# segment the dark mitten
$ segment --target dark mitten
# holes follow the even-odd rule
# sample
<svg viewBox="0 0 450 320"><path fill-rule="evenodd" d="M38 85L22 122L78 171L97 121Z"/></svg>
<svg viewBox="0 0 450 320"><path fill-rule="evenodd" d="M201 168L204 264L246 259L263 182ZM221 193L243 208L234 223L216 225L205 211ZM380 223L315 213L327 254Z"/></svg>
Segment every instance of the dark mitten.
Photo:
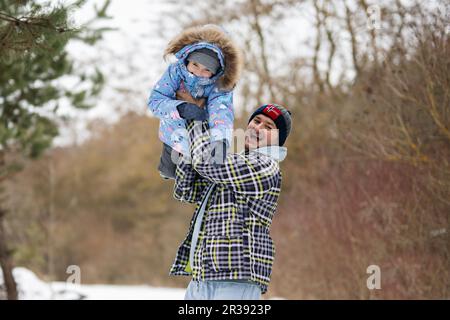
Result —
<svg viewBox="0 0 450 320"><path fill-rule="evenodd" d="M208 116L207 112L205 109L201 108L194 104L188 103L187 102L177 106L177 109L180 115L183 119L190 120L198 120L203 121L207 120Z"/></svg>

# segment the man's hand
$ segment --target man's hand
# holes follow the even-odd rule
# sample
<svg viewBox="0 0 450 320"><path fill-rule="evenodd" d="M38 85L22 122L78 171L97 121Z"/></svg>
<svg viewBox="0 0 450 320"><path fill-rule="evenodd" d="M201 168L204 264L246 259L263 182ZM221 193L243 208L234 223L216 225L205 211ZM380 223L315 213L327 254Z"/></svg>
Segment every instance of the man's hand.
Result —
<svg viewBox="0 0 450 320"><path fill-rule="evenodd" d="M179 89L176 93L176 99L179 100L185 101L189 103L195 104L201 108L204 108L206 103L206 99L204 98L196 99L192 97L190 93L186 90L185 91L184 85L182 85L180 91Z"/></svg>

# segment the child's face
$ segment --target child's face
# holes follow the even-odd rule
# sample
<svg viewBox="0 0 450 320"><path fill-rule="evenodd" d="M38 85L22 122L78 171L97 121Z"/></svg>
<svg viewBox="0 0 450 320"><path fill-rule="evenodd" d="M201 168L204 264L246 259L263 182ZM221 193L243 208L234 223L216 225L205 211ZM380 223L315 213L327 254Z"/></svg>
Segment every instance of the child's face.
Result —
<svg viewBox="0 0 450 320"><path fill-rule="evenodd" d="M214 74L210 71L203 65L197 62L193 61L188 61L188 63L187 68L189 72L197 76L198 77L211 78L213 75Z"/></svg>

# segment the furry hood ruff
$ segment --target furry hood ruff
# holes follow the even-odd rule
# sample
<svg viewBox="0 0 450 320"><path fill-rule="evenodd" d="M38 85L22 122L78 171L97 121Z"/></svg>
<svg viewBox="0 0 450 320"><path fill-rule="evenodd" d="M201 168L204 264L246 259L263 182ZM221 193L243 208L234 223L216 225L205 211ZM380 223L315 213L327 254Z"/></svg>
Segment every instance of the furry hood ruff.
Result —
<svg viewBox="0 0 450 320"><path fill-rule="evenodd" d="M219 26L213 25L191 27L186 29L173 39L169 43L165 50L164 57L165 57L171 54L175 54L186 46L199 42L207 42L216 46L221 50L225 60L225 69L223 74L219 80L219 88L226 90L232 90L239 79L242 71L243 61L243 56L241 50L234 42Z"/></svg>

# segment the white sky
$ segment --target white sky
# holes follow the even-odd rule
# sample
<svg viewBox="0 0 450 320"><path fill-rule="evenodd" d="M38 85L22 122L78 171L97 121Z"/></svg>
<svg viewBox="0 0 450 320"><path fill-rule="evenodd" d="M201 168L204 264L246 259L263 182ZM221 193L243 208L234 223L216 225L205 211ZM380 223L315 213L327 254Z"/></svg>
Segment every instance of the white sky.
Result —
<svg viewBox="0 0 450 320"><path fill-rule="evenodd" d="M92 47L76 41L69 42L68 51L81 66L96 66L104 73L106 82L103 92L95 101L95 107L87 111L80 111L72 109L66 104L61 107L59 114L71 115L73 119L61 129L61 135L55 139L54 145L63 145L73 142L80 143L89 136L86 126L87 120L100 119L110 122L115 122L124 111L129 110L147 113L146 100L153 84L167 67L167 63L163 61L162 55L166 42L152 32L157 26L157 18L167 10L170 10L171 5L162 0L141 0L125 1L113 0L107 12L112 16L111 20L104 21L101 25L118 29L117 30L106 32L102 40ZM76 25L84 25L94 14L93 6L103 2L91 0L79 10L75 11L74 18ZM71 84L70 79L64 79L65 84ZM174 35L168 35L168 39Z"/></svg>
<svg viewBox="0 0 450 320"><path fill-rule="evenodd" d="M87 121L93 119L101 119L108 122L115 122L127 109L146 114L151 114L147 109L146 102L151 89L167 67L168 63L163 60L162 55L167 42L180 31L177 25L170 25L170 19L163 19L163 35L155 34L159 28L160 17L175 9L171 1L157 0L136 0L130 1L112 0L108 13L113 18L102 24L118 29L104 34L104 39L93 47L74 42L69 43L68 50L77 62L85 66L97 66L105 75L106 83L103 92L95 101L95 107L88 111L78 112L67 106L61 108L60 115L68 114L73 116L73 120L61 129L61 135L53 141L55 145L63 145L73 142L80 143L89 136L86 126ZM282 20L266 22L262 20L263 27L273 30L276 37L269 42L267 50L271 70L283 70L285 56L280 60L280 54L306 58L312 56L311 43L315 36L315 30L312 26L314 19L312 7L309 5L296 12L291 12ZM340 41L337 45L341 59L335 61L331 75L332 83L338 81L339 73L344 72L351 79L353 71L347 67L349 59L346 41ZM75 11L74 19L78 25L82 25L93 16L93 6L104 2L99 0L90 0L81 10ZM232 24L226 27L231 34L246 32L240 25ZM234 100L236 110L250 106L241 106L238 94L236 94ZM323 55L318 68L323 67L327 56ZM340 38L345 40L346 34L339 34ZM69 78L62 81L70 85ZM366 28L365 22L358 28ZM325 40L323 44L325 51L327 45ZM380 4L388 0L380 0ZM436 0L429 1L436 4ZM401 3L409 2L405 0Z"/></svg>
<svg viewBox="0 0 450 320"><path fill-rule="evenodd" d="M58 114L72 116L72 120L60 128L60 136L54 140L54 145L60 146L72 143L80 143L90 136L86 126L88 121L94 119L101 119L110 123L119 119L120 115L127 110L131 110L150 115L146 103L150 91L153 85L159 78L167 67L168 63L163 60L162 55L167 42L180 31L177 26L170 26L170 19L164 20L164 35L157 35L159 18L164 16L168 11L174 10L174 5L167 1L161 0L136 0L130 1L112 0L108 13L113 18L101 24L118 29L104 34L104 39L92 47L78 42L70 42L67 49L77 62L85 67L90 65L98 67L105 75L106 83L103 92L95 101L95 107L87 111L78 111L63 103ZM283 44L283 48L277 46L276 50L269 50L269 55L276 57L277 52L291 52L298 55L298 43L304 43L311 35L307 11L303 17L294 17L288 18L276 24L272 23L270 28L277 28L280 35L278 39ZM93 16L95 4L100 5L102 1L90 0L84 7L74 12L74 19L77 25L83 25ZM240 27L235 25L229 25L228 30L231 34L242 31ZM237 110L241 109L238 93L233 100ZM71 84L70 79L63 79L64 83ZM272 62L280 62L275 57ZM298 31L293 34L292 30Z"/></svg>
<svg viewBox="0 0 450 320"><path fill-rule="evenodd" d="M162 58L163 51L168 41L179 31L177 26L169 26L170 20L165 20L164 35L160 36L155 34L160 17L174 9L173 5L163 0L139 0L127 1L113 0L107 12L113 18L101 24L118 29L104 34L104 39L93 47L77 42L70 42L68 50L75 60L84 65L94 65L104 72L107 83L101 95L96 100L96 106L90 110L80 112L66 105L61 107L59 114L71 115L73 119L66 125L62 127L60 136L55 139L54 145L63 145L74 142L80 143L90 136L85 126L88 120L100 118L108 122L115 122L126 109L150 114L147 110L146 101L153 84L158 80L168 65ZM277 50L290 50L294 53L298 52L298 47L290 46L289 39L293 39L290 45L309 37L307 20L294 17L282 22L289 25L289 30L302 30L294 38L290 32L281 32L281 37L285 38L284 44L287 48L277 48ZM91 0L79 10L75 11L74 19L77 25L84 25L93 15L93 8L95 4L100 5L102 1ZM238 94L234 100L236 108L240 108ZM286 28L281 22L278 26L270 27ZM65 79L65 83L71 83L69 79ZM228 30L233 33L233 26ZM238 32L239 26L234 26Z"/></svg>

